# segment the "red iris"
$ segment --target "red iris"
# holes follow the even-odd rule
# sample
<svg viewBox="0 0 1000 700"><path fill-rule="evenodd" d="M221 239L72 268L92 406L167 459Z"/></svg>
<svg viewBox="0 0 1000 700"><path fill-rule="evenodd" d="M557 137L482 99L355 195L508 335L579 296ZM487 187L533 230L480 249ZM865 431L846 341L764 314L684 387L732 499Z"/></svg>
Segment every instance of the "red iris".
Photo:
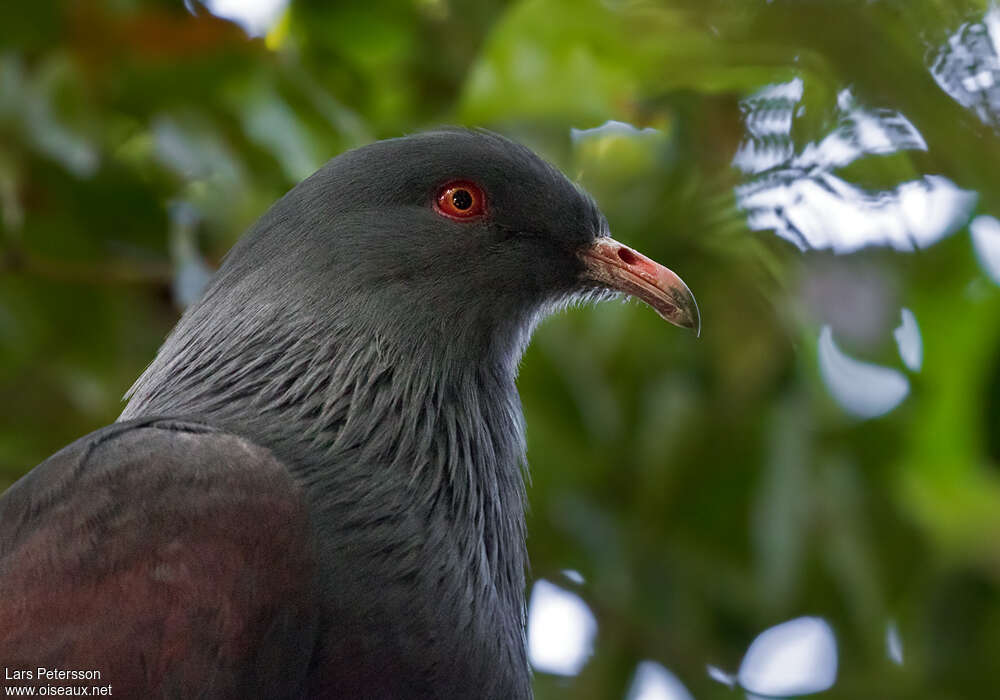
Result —
<svg viewBox="0 0 1000 700"><path fill-rule="evenodd" d="M442 187L436 199L436 208L438 212L453 219L466 220L482 216L485 212L485 195L479 186L473 183L465 181L449 182Z"/></svg>

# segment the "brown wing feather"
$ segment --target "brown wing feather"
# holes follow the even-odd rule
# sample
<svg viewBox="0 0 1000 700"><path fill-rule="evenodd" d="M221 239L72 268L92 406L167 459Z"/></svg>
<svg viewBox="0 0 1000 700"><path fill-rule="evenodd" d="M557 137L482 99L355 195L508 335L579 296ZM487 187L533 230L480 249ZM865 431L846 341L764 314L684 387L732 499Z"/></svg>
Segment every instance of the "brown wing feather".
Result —
<svg viewBox="0 0 1000 700"><path fill-rule="evenodd" d="M301 692L314 645L317 624L309 527L300 493L284 467L268 451L242 439L196 423L146 420L111 426L79 440L41 464L0 498L0 664L8 669L81 669L101 671L101 681L78 682L82 685L112 685L115 697L295 697Z"/></svg>

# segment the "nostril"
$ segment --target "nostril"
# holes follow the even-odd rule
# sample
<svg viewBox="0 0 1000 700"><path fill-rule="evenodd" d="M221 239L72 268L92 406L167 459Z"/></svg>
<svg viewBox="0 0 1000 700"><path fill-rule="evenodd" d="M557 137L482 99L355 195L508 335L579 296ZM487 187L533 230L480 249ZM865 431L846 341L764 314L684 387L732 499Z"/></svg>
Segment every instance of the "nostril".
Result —
<svg viewBox="0 0 1000 700"><path fill-rule="evenodd" d="M627 265L633 265L640 261L639 260L638 256L626 247L620 247L617 252L618 257Z"/></svg>

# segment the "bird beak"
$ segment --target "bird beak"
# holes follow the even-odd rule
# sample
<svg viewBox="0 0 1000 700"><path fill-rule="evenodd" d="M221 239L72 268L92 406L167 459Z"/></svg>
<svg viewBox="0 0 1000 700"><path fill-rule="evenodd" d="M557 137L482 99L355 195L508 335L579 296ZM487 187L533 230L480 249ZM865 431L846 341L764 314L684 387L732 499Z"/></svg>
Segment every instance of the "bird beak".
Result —
<svg viewBox="0 0 1000 700"><path fill-rule="evenodd" d="M653 308L662 318L675 325L691 329L700 334L700 315L695 298L682 279L669 269L634 250L608 237L601 237L580 252L580 256L586 268L584 278L610 289L616 290L640 299Z"/></svg>

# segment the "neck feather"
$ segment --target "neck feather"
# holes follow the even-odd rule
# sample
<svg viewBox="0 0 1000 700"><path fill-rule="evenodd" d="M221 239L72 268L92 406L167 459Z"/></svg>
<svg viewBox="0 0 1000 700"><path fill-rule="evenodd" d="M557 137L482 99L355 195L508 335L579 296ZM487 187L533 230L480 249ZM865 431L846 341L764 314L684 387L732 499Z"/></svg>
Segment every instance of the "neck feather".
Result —
<svg viewBox="0 0 1000 700"><path fill-rule="evenodd" d="M413 565L421 572L431 564L454 573L454 578L439 584L453 590L438 592L447 605L480 608L443 611L471 626L487 624L493 629L463 629L464 638L480 637L486 647L499 642L496 626L502 627L500 647L483 650L483 655L513 653L511 667L525 667L523 636L524 606L524 452L523 421L513 375L522 340L510 352L486 356L479 362L448 354L447 348L464 344L434 343L429 339L404 347L370 328L362 335L349 328L318 328L315 323L290 324L287 309L259 308L255 314L220 316L204 305L190 309L133 389L121 420L150 415L194 416L247 437L273 450L303 485L321 532L335 532L337 542L319 544L320 548L356 547L368 522L393 523L377 537L387 552L395 547L401 554L385 564L391 577L418 541L423 560ZM323 555L334 561L345 553L331 550Z"/></svg>

